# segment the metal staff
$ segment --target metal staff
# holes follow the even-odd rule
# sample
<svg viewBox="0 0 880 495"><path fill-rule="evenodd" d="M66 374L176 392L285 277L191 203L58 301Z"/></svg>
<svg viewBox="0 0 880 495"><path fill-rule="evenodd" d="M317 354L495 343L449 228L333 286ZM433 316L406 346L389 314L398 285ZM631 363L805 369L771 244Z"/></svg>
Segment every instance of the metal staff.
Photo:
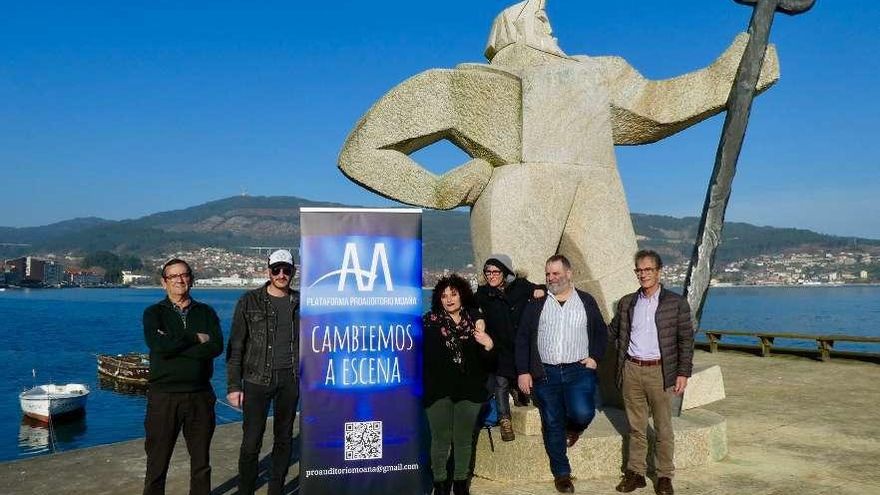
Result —
<svg viewBox="0 0 880 495"><path fill-rule="evenodd" d="M727 102L727 111L713 169L706 196L701 220L694 249L685 282L684 294L690 305L695 328L699 328L706 293L709 286L717 248L720 243L725 214L738 159L743 143L749 116L766 50L771 26L776 12L794 15L807 11L813 6L816 0L733 0L739 4L755 5L748 30L750 36L737 71Z"/></svg>

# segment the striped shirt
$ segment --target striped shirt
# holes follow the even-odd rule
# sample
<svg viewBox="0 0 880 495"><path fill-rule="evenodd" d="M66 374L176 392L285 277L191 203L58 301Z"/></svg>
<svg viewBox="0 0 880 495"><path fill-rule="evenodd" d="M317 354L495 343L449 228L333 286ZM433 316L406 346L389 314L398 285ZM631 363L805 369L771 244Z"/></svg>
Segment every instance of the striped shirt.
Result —
<svg viewBox="0 0 880 495"><path fill-rule="evenodd" d="M571 295L563 305L552 294L548 293L539 321L537 342L538 350L542 363L554 365L572 363L583 359L589 356L589 339L587 329L587 315L582 300L573 288Z"/></svg>

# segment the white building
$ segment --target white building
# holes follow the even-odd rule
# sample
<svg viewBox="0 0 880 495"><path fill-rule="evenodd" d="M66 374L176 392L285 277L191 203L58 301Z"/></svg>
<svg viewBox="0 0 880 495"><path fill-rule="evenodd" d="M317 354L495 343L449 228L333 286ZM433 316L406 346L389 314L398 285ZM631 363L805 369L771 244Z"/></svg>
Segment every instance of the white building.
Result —
<svg viewBox="0 0 880 495"><path fill-rule="evenodd" d="M121 272L122 276L122 284L132 284L136 285L140 283L149 283L152 281L152 277L147 275L134 274L133 272L124 270Z"/></svg>
<svg viewBox="0 0 880 495"><path fill-rule="evenodd" d="M251 278L241 277L237 274L232 276L197 279L194 284L196 286L209 287L256 287L261 285L267 280L263 278Z"/></svg>

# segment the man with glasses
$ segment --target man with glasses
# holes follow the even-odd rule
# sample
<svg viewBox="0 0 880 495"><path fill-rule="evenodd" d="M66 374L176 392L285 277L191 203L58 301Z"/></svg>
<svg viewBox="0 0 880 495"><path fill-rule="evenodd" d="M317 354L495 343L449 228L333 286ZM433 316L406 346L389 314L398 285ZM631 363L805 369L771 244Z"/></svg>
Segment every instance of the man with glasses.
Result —
<svg viewBox="0 0 880 495"><path fill-rule="evenodd" d="M278 250L269 255L267 275L269 279L263 286L245 293L239 300L235 309L227 352L227 399L232 406L241 408L243 417L243 434L239 459L239 494L253 494L256 488L258 462L270 404L274 407L272 459L268 487L268 495L281 495L289 466L294 421L299 395L297 372L299 353L299 292L290 288L295 270L291 253L286 250Z"/></svg>
<svg viewBox="0 0 880 495"><path fill-rule="evenodd" d="M526 306L518 329L515 349L518 386L525 393L530 394L540 412L545 450L548 456L556 490L562 493L574 493L574 488L566 447L572 447L596 415L594 396L598 384L597 367L604 354L607 341L607 329L595 299L589 294L572 286L572 269L569 261L564 255L553 255L545 263L545 276L549 296L532 301Z"/></svg>
<svg viewBox="0 0 880 495"><path fill-rule="evenodd" d="M640 285L639 290L622 298L618 303L616 313L609 327L610 342L618 349L617 384L621 389L629 426L628 459L625 472L616 490L620 492L630 492L646 486L648 444L646 435L649 414L652 418L656 437L656 464L657 481L655 492L659 495L673 495L672 479L674 472L673 456L674 442L672 423L672 396L683 394L692 371L692 364L694 340L690 308L685 298L668 290L659 283L663 264L660 256L652 250L640 250L634 257L636 274Z"/></svg>
<svg viewBox="0 0 880 495"><path fill-rule="evenodd" d="M150 351L150 369L145 426L145 448L147 457L144 495L164 494L169 463L178 436L182 428L190 458L190 495L206 495L211 492L209 450L215 427L214 407L216 400L210 381L213 373L213 359L223 352L223 340L218 317L212 307L191 299L190 292L193 282L193 273L188 263L180 259L172 259L162 266L161 283L167 294L162 301L147 308L143 315L144 336Z"/></svg>

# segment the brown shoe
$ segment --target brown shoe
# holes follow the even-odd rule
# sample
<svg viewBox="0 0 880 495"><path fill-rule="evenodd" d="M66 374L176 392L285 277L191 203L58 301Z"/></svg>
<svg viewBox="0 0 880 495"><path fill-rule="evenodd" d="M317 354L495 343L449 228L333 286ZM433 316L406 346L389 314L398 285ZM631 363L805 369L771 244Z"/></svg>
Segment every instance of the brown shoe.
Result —
<svg viewBox="0 0 880 495"><path fill-rule="evenodd" d="M621 482L615 487L616 491L626 493L632 492L638 488L646 487L646 481L644 476L629 470L627 470L622 477Z"/></svg>
<svg viewBox="0 0 880 495"><path fill-rule="evenodd" d="M511 420L509 416L502 416L499 421L500 430L501 436L502 441L507 442L515 440L515 434L513 429Z"/></svg>
<svg viewBox="0 0 880 495"><path fill-rule="evenodd" d="M672 483L671 478L667 477L660 477L657 481L655 488L655 493L658 495L674 495L674 491Z"/></svg>
<svg viewBox="0 0 880 495"><path fill-rule="evenodd" d="M554 482L555 487L558 492L563 493L574 493L574 486L570 475L562 475L564 476L555 477Z"/></svg>
<svg viewBox="0 0 880 495"><path fill-rule="evenodd" d="M568 448L573 447L578 440L582 433L581 431L568 430L566 433L566 444Z"/></svg>

